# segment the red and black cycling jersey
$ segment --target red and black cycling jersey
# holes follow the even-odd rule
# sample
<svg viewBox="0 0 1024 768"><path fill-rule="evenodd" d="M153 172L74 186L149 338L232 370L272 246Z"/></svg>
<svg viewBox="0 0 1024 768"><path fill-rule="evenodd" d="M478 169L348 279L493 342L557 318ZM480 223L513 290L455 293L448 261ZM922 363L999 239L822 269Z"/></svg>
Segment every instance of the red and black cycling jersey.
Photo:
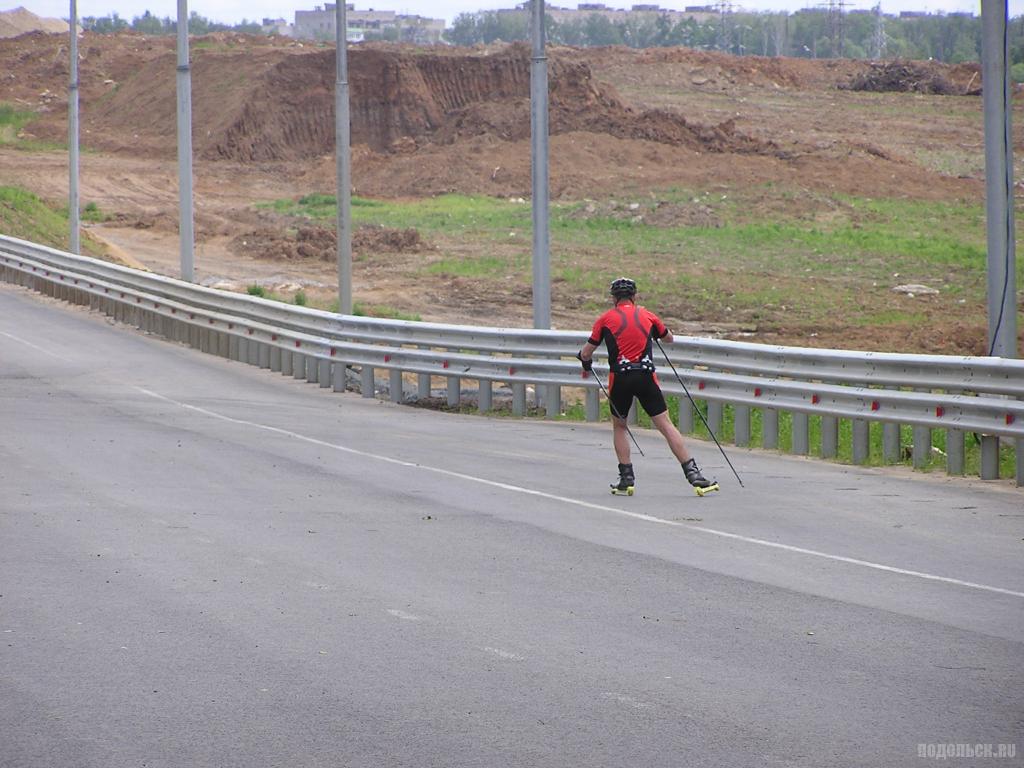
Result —
<svg viewBox="0 0 1024 768"><path fill-rule="evenodd" d="M668 336L668 330L658 316L645 308L628 301L622 301L600 316L595 323L589 340L589 344L598 345L603 341L607 346L610 368L613 373L621 373L632 370L647 370L653 372L652 339Z"/></svg>

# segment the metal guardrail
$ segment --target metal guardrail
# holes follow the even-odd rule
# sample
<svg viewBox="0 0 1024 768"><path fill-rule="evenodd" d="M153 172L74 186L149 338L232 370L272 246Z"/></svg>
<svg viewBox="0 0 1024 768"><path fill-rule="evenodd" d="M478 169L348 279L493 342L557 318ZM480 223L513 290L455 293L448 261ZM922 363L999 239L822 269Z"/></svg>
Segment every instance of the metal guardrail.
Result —
<svg viewBox="0 0 1024 768"><path fill-rule="evenodd" d="M446 377L446 402L456 406L462 395L461 380L476 380L479 409L491 410L495 382L511 388L513 414L526 414L528 386L550 416L560 411L562 387L583 388L587 419L598 419L598 383L583 374L573 357L588 333L477 327L346 316L208 288L7 237L0 237L0 278L95 308L138 327L225 357L257 365L340 390L347 387L346 369L358 368L363 396L375 396L375 370L387 370L389 398L399 403L406 398L404 374L416 374L415 398L431 396L431 377ZM820 417L821 455L827 458L837 455L840 418L853 421L853 461L868 461L871 423L881 423L884 459L896 462L902 455L900 424L913 425L913 464L924 467L931 459L931 430L946 430L947 470L954 475L964 472L964 434L982 435L981 477L997 478L999 437L1012 438L1024 445L1024 388L1024 362L999 358L896 354L812 349L681 337L665 349L694 399L706 402L711 428L720 428L725 404L732 405L736 444L750 443L752 409L760 412L764 448L779 448L779 413L790 413L793 453L810 453L810 416ZM692 432L694 415L688 399L680 399L680 430ZM662 374L665 394L686 398L680 385ZM1017 450L1017 483L1024 486L1024 451ZM608 370L599 355L596 368L603 379Z"/></svg>

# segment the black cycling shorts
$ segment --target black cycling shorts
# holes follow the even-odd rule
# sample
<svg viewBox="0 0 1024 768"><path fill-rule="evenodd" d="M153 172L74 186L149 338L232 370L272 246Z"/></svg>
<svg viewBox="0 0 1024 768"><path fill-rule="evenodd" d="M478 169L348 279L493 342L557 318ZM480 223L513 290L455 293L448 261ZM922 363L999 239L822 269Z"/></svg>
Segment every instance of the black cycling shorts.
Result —
<svg viewBox="0 0 1024 768"><path fill-rule="evenodd" d="M622 418L626 418L635 396L638 400L642 408L651 418L659 415L667 410L666 402L659 386L652 372L640 370L615 373L610 392L611 402L614 408L613 415L617 413Z"/></svg>

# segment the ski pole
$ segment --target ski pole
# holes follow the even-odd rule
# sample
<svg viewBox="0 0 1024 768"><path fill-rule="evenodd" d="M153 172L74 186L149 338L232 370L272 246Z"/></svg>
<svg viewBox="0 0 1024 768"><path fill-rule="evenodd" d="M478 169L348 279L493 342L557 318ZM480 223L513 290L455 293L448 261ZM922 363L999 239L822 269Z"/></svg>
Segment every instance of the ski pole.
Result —
<svg viewBox="0 0 1024 768"><path fill-rule="evenodd" d="M626 418L619 415L618 411L604 386L596 372L591 369L589 372L594 377L609 403L610 409L613 415L623 421L627 432L633 443L636 447L641 456L645 456L636 439L629 427Z"/></svg>
<svg viewBox="0 0 1024 768"><path fill-rule="evenodd" d="M659 339L655 338L655 341L679 382L692 405L722 454L739 483L741 487L745 487L740 477L714 433L705 417L695 402L686 386L672 362L665 351Z"/></svg>

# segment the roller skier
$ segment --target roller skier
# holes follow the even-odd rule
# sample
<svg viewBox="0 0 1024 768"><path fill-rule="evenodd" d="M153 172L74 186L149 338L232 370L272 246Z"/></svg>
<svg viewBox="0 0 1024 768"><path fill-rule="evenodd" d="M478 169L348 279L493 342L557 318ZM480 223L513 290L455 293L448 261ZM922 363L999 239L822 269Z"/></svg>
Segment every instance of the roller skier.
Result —
<svg viewBox="0 0 1024 768"><path fill-rule="evenodd" d="M636 285L634 280L622 276L611 283L609 292L615 305L596 320L589 338L577 355L585 371L592 371L592 355L602 341L607 346L610 369L608 389L613 428L613 444L618 462L619 480L611 485L611 493L619 495L633 495L635 488L635 475L631 461L627 416L635 396L681 465L685 478L700 496L719 489L717 482L705 479L687 448L681 435L669 417L665 400L656 376L652 355L652 339L663 339L670 343L673 337L657 315L635 303Z"/></svg>

